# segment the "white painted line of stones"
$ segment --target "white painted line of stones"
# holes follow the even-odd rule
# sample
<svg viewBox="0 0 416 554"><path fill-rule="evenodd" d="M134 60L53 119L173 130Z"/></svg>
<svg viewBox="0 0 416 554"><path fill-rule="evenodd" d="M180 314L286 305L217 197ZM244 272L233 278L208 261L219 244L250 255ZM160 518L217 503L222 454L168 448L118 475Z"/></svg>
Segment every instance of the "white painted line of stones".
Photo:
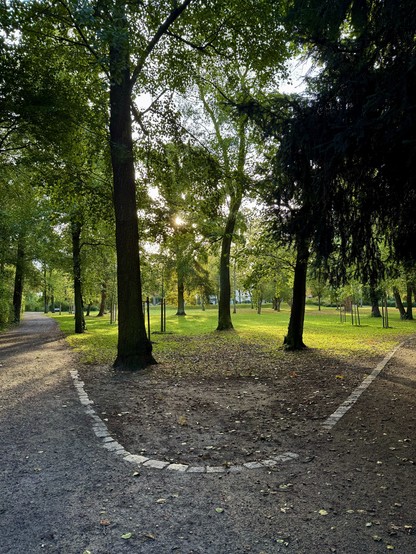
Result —
<svg viewBox="0 0 416 554"><path fill-rule="evenodd" d="M394 355L398 349L402 347L409 339L397 345L390 353L388 353L385 357L375 368L350 395L322 424L322 428L325 430L331 430L338 422L350 409L357 401L361 395L372 383L381 372L389 361Z"/></svg>
<svg viewBox="0 0 416 554"><path fill-rule="evenodd" d="M238 472L249 470L274 467L281 463L295 460L300 456L292 452L285 452L279 455L273 456L264 460L244 463L240 465L214 466L207 465L193 466L189 464L175 463L154 459L150 459L144 456L132 454L123 447L119 442L112 438L106 425L92 407L93 401L90 400L84 388L84 382L79 379L79 373L75 370L71 370L70 372L81 403L85 407L85 411L93 420L93 430L96 436L100 439L103 448L113 452L127 461L136 465L154 469L164 469L179 472L183 472L199 474L208 473Z"/></svg>

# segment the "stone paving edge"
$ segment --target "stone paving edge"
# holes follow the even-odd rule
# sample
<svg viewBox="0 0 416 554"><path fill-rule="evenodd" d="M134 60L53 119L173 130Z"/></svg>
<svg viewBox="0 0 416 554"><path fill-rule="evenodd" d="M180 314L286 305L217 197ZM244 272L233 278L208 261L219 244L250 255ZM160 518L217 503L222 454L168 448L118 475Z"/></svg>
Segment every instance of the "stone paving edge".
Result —
<svg viewBox="0 0 416 554"><path fill-rule="evenodd" d="M162 460L150 459L144 456L133 454L128 451L112 437L106 425L92 407L93 403L89 398L84 388L84 382L79 378L79 374L77 370L69 370L81 404L85 407L85 413L90 416L93 421L92 426L92 430L101 443L102 447L122 457L127 462L134 464L138 467L143 467L151 469L171 471L183 473L202 474L209 474L229 472L230 473L236 473L249 470L265 469L277 466L278 464L296 460L300 456L293 452L284 452L275 456L271 456L267 459L258 461L254 461L241 464L228 464L221 466L212 466L208 465L194 466L190 464L177 463L173 463Z"/></svg>

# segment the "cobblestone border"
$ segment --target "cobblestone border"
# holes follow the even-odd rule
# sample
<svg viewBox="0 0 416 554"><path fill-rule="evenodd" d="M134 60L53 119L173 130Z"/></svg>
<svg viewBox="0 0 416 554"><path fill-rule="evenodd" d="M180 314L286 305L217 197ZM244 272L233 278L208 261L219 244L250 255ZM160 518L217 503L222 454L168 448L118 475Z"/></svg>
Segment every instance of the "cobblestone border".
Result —
<svg viewBox="0 0 416 554"><path fill-rule="evenodd" d="M400 347L412 339L408 338L397 346L389 353L383 359L375 368L362 382L359 386L357 386L347 399L322 423L322 428L325 430L331 430L350 409L357 401L361 395L372 383L384 368Z"/></svg>
<svg viewBox="0 0 416 554"><path fill-rule="evenodd" d="M89 399L88 395L84 388L84 383L79 377L78 371L72 369L70 372L81 403L85 408L85 412L92 418L93 422L92 426L96 437L100 439L102 447L116 454L121 457L126 461L136 465L136 466L162 470L199 474L220 473L235 473L248 470L267 468L272 468L284 462L292 461L298 458L298 454L291 452L285 452L281 454L264 460L224 466L212 466L208 465L194 466L189 464L175 463L170 463L162 460L150 459L144 456L132 454L123 447L119 442L112 438L104 421L100 418L92 407L93 401Z"/></svg>

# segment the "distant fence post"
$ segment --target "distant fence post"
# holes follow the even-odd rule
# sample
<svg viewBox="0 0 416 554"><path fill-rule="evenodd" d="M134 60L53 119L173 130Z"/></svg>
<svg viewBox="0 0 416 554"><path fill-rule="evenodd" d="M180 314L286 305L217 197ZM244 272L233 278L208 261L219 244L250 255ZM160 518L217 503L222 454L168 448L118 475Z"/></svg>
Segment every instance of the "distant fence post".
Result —
<svg viewBox="0 0 416 554"><path fill-rule="evenodd" d="M150 324L150 300L148 295L146 298L147 317L148 338L150 342L151 331Z"/></svg>
<svg viewBox="0 0 416 554"><path fill-rule="evenodd" d="M382 297L381 306L382 304L382 318L383 328L389 328L388 310L387 299L387 295L385 292Z"/></svg>
<svg viewBox="0 0 416 554"><path fill-rule="evenodd" d="M161 305L160 303L161 311L161 315L160 313L161 321L161 327L160 325L161 333L167 332L166 331L166 300L165 298L161 298Z"/></svg>

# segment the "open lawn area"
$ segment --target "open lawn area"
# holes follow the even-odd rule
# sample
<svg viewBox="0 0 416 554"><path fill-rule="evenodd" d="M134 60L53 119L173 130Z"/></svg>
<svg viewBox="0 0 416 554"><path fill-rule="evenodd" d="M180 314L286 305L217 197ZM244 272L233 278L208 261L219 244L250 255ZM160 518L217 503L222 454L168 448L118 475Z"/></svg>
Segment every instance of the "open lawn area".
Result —
<svg viewBox="0 0 416 554"><path fill-rule="evenodd" d="M167 308L166 333L160 333L160 308L155 306L150 309L151 321L151 335L156 361L167 362L171 359L175 359L177 363L202 356L224 348L242 353L250 350L250 345L259 348L281 360L298 355L285 353L281 348L287 329L290 311L289 306L284 305L281 311L277 312L268 307L263 308L260 315L247 304L237 307L237 313L233 315L234 332L215 332L217 321L217 307L211 306L204 311L199 308L187 307L187 316L176 316L173 308ZM305 358L309 352L343 359L380 356L391 350L394 346L416 331L416 321L401 320L396 309L389 309L389 329L383 329L381 319L370 317L370 308L366 307L360 309L360 326L352 325L351 316L347 314L346 322L341 323L339 311L334 308L324 308L320 311L315 307L307 306L305 320L304 340L309 349L301 354ZM81 353L82 361L91 364L111 364L116 357L117 334L117 324L110 325L109 315L98 319L94 314L86 318L87 329L85 333L76 335L74 331L74 317L70 314L54 315L70 345ZM192 372L196 369L193 363Z"/></svg>

